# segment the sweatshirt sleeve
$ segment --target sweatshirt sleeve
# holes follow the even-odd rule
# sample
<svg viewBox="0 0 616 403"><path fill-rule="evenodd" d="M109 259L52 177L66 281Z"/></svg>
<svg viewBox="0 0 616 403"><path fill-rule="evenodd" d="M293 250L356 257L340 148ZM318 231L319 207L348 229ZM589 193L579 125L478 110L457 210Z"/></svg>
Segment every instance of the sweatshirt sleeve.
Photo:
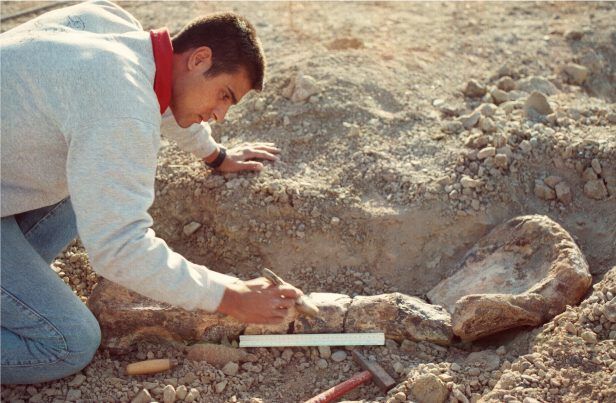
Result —
<svg viewBox="0 0 616 403"><path fill-rule="evenodd" d="M218 145L211 135L211 126L207 123L194 124L186 128L181 128L176 122L169 107L162 116L161 130L163 135L171 139L183 150L192 153L198 157L203 158L211 154L216 150Z"/></svg>
<svg viewBox="0 0 616 403"><path fill-rule="evenodd" d="M148 212L154 198L154 186L157 152L160 140L159 129L150 123L134 119L119 119L112 122L101 122L82 128L68 136L67 176L70 196L76 215L79 235L87 251L93 267L100 275L150 298L187 309L202 309L215 312L220 303L227 283L238 281L233 277L212 271L203 266L192 263L177 253L173 252L162 239L156 237L151 227L153 221Z"/></svg>

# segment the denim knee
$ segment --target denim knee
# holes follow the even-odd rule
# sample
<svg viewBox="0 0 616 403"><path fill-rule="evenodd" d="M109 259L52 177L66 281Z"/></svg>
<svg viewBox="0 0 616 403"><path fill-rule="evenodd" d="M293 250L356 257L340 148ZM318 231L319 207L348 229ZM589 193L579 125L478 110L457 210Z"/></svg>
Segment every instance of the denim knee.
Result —
<svg viewBox="0 0 616 403"><path fill-rule="evenodd" d="M87 310L87 314L83 316L79 322L75 324L75 331L65 335L66 340L69 352L69 356L65 359L67 363L75 367L75 373L89 364L101 343L101 332L99 324L93 315Z"/></svg>

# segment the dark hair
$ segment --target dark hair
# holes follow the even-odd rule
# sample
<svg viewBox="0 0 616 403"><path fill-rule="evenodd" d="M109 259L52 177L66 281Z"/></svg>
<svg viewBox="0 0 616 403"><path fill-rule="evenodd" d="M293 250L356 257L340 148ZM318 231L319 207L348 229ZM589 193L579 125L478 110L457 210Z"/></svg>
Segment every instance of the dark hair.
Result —
<svg viewBox="0 0 616 403"><path fill-rule="evenodd" d="M209 47L212 51L212 66L205 75L214 76L221 73L237 73L242 67L246 70L253 89L257 91L262 90L265 70L265 59L262 48L254 27L248 20L241 16L231 13L219 13L194 19L172 38L172 42L174 53L182 53L188 50L203 46Z"/></svg>

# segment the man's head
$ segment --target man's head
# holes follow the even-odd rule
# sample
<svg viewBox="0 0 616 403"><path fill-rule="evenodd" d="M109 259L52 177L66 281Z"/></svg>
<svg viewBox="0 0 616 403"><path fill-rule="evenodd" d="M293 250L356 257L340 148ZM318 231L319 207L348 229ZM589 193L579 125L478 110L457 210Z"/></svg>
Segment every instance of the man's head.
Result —
<svg viewBox="0 0 616 403"><path fill-rule="evenodd" d="M253 26L243 17L229 13L223 13L195 19L183 28L172 40L174 51L173 80L173 92L170 106L179 125L185 127L200 121L214 119L222 122L229 107L237 102L248 92L253 89L259 92L263 87L265 61L262 49Z"/></svg>

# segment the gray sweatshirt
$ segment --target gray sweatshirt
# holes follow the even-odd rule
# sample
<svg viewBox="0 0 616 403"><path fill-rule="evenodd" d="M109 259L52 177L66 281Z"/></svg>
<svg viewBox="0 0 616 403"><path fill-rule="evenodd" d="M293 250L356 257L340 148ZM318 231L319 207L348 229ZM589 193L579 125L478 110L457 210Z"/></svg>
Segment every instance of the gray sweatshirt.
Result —
<svg viewBox="0 0 616 403"><path fill-rule="evenodd" d="M150 36L133 16L113 3L98 0L52 11L0 35L1 85L1 212L4 217L54 204L69 196L75 211L79 235L88 253L92 266L98 274L148 297L188 309L215 310L220 303L226 284L237 279L190 262L170 249L151 229L152 219L148 212L154 197L154 182L162 124L166 134L183 148L201 157L210 154L216 147L206 123L183 129L177 125L168 109L162 118L154 88L155 66Z"/></svg>

